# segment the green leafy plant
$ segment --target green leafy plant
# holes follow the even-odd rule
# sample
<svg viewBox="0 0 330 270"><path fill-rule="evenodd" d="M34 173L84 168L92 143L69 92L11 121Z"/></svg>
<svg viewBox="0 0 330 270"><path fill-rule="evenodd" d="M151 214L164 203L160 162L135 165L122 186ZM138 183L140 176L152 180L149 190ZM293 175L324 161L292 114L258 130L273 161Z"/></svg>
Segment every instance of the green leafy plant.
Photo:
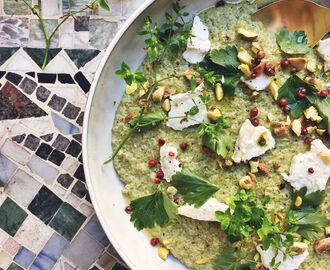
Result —
<svg viewBox="0 0 330 270"><path fill-rule="evenodd" d="M307 37L304 31L296 31L292 34L288 29L284 28L279 31L276 35L276 40L281 50L286 53L292 55L299 54L297 55L302 55L307 53L310 49L308 42Z"/></svg>
<svg viewBox="0 0 330 270"><path fill-rule="evenodd" d="M131 220L134 224L135 227L139 230L146 228L152 228L156 224L163 227L172 219L176 218L177 214L177 206L170 200L165 192L159 187L153 194L136 199L131 202L132 212L131 216Z"/></svg>
<svg viewBox="0 0 330 270"><path fill-rule="evenodd" d="M227 131L229 127L226 118L223 116L218 119L217 123L201 123L197 131L197 135L200 137L203 137L203 143L218 155L223 156L221 157L226 158L228 154L233 148L234 146L232 138Z"/></svg>
<svg viewBox="0 0 330 270"><path fill-rule="evenodd" d="M203 178L195 174L188 170L183 170L179 172L172 176L172 181L173 185L177 188L179 193L183 195L184 200L186 203L194 205L195 207L199 207L203 205L213 194L219 190L219 187L212 184Z"/></svg>
<svg viewBox="0 0 330 270"><path fill-rule="evenodd" d="M42 32L44 37L45 43L45 53L42 65L42 69L46 69L45 68L48 63L49 52L52 40L55 35L59 29L68 19L72 17L72 18L76 19L75 15L76 16L80 14L89 9L95 10L96 9L97 9L99 5L102 9L106 10L110 10L110 7L108 3L108 0L94 0L87 4L82 8L73 12L70 8L68 12L63 15L60 22L54 29L51 33L47 32L45 23L42 14L42 7L39 5L32 5L25 0L22 0L25 5L30 9L33 14L37 16L40 26ZM70 1L72 0L68 0L69 6L70 7Z"/></svg>

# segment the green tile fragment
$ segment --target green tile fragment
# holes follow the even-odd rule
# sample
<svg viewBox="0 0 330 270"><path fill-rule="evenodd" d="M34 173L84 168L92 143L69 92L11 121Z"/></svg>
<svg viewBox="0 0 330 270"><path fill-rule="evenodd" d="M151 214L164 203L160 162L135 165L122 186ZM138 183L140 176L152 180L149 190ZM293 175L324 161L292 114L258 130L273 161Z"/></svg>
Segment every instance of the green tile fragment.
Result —
<svg viewBox="0 0 330 270"><path fill-rule="evenodd" d="M23 268L18 265L14 263L13 263L9 266L8 270L25 270Z"/></svg>
<svg viewBox="0 0 330 270"><path fill-rule="evenodd" d="M67 54L77 67L79 70L79 68L84 66L85 64L89 62L97 56L100 52L99 50L95 50L91 49L87 50L71 49L66 49L65 51Z"/></svg>
<svg viewBox="0 0 330 270"><path fill-rule="evenodd" d="M128 270L128 269L121 265L122 264L116 263L112 269L110 270Z"/></svg>
<svg viewBox="0 0 330 270"><path fill-rule="evenodd" d="M0 65L1 65L6 62L9 58L17 52L19 48L17 47L1 47L0 50Z"/></svg>
<svg viewBox="0 0 330 270"><path fill-rule="evenodd" d="M99 270L99 268L95 266L94 265L91 269L90 267L90 270Z"/></svg>
<svg viewBox="0 0 330 270"><path fill-rule="evenodd" d="M20 1L14 0L5 0L4 3L4 10L5 14L10 15L27 15L31 14L31 10L28 7L28 6L24 4ZM27 0L26 2L31 5L32 1L33 0Z"/></svg>
<svg viewBox="0 0 330 270"><path fill-rule="evenodd" d="M46 224L48 224L51 220L60 207L62 203L62 200L56 196L53 192L48 189L47 187L43 186L39 191L28 207L29 212L30 211L41 220Z"/></svg>
<svg viewBox="0 0 330 270"><path fill-rule="evenodd" d="M26 52L37 65L41 68L43 63L44 57L46 51L45 49L37 48L23 48ZM49 54L47 64L62 50L54 48L49 50Z"/></svg>
<svg viewBox="0 0 330 270"><path fill-rule="evenodd" d="M13 201L9 198L7 198L3 203L1 207L0 208L0 228L2 229L9 234L9 235L14 236L26 218L27 217L27 213L19 206Z"/></svg>
<svg viewBox="0 0 330 270"><path fill-rule="evenodd" d="M86 219L84 215L79 212L69 204L64 202L55 216L51 222L50 221L50 226L54 229L60 234L68 240L71 241Z"/></svg>

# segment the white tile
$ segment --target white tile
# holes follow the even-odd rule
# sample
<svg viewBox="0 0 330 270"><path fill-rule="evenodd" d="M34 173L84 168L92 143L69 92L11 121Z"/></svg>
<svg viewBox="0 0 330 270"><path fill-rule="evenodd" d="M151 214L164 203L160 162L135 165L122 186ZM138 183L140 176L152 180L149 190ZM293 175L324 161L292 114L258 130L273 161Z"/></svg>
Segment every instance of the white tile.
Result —
<svg viewBox="0 0 330 270"><path fill-rule="evenodd" d="M7 158L4 155L0 154L0 184L1 182L4 186L8 182L15 171L17 167L17 165L15 164Z"/></svg>
<svg viewBox="0 0 330 270"><path fill-rule="evenodd" d="M75 208L77 208L78 207L80 203L80 199L76 196L72 194L69 194L66 200L66 202L73 206Z"/></svg>
<svg viewBox="0 0 330 270"><path fill-rule="evenodd" d="M84 74L86 74L90 73L95 74L96 71L99 66L100 63L104 55L103 51L102 53L101 51L93 60L89 62L84 66L82 70Z"/></svg>
<svg viewBox="0 0 330 270"><path fill-rule="evenodd" d="M66 171L71 174L75 174L74 173L78 167L79 166L79 162L78 161L73 159L69 157L67 157L62 164L62 166L61 167Z"/></svg>
<svg viewBox="0 0 330 270"><path fill-rule="evenodd" d="M52 73L64 73L75 74L78 70L71 60L67 55L67 54L62 51L60 53L55 56L55 58L50 61L45 70L45 72Z"/></svg>
<svg viewBox="0 0 330 270"><path fill-rule="evenodd" d="M26 207L29 205L29 204L33 199L37 193L41 186L41 184L31 176L22 170L19 169L15 174L6 188L5 191L8 195L22 205Z"/></svg>
<svg viewBox="0 0 330 270"><path fill-rule="evenodd" d="M12 260L11 256L9 254L2 250L0 250L0 267L4 269L8 269L7 268L11 262Z"/></svg>
<svg viewBox="0 0 330 270"><path fill-rule="evenodd" d="M27 54L23 49L21 49L18 51L9 59L7 61L3 66L2 69L6 70L24 72L37 71L41 71L40 67L36 64L34 62Z"/></svg>
<svg viewBox="0 0 330 270"><path fill-rule="evenodd" d="M8 238L8 237L7 233L0 229L0 246L2 246L2 245Z"/></svg>
<svg viewBox="0 0 330 270"><path fill-rule="evenodd" d="M66 189L65 189L62 187L58 185L53 185L55 186L50 189L59 197L63 199L63 197L64 197L66 193Z"/></svg>
<svg viewBox="0 0 330 270"><path fill-rule="evenodd" d="M50 116L45 116L47 117L37 118L33 118L23 119L21 122L23 125L27 127L26 131L27 130L31 129L32 130L39 135L43 135L48 134L54 132L54 127L50 118Z"/></svg>
<svg viewBox="0 0 330 270"><path fill-rule="evenodd" d="M48 185L51 185L53 183L57 176L59 172L59 171L49 164L44 161L38 157L34 155L27 164L31 171L36 174L40 176Z"/></svg>
<svg viewBox="0 0 330 270"><path fill-rule="evenodd" d="M74 47L74 20L71 18L70 18L60 27L59 32L59 39L60 47L62 48L69 49L73 49Z"/></svg>
<svg viewBox="0 0 330 270"><path fill-rule="evenodd" d="M110 2L109 0L110 7L110 11L103 10L102 8L99 9L98 14L98 15L109 16L121 16L122 14L122 0L111 0Z"/></svg>
<svg viewBox="0 0 330 270"><path fill-rule="evenodd" d="M29 249L36 254L38 254L52 235L53 232L51 228L47 226L43 223L37 219L31 216L28 216L18 231L15 236L15 239L22 245Z"/></svg>
<svg viewBox="0 0 330 270"><path fill-rule="evenodd" d="M77 49L87 49L89 47L89 43L90 35L88 31L81 31L79 32L74 32L74 48Z"/></svg>
<svg viewBox="0 0 330 270"><path fill-rule="evenodd" d="M21 164L25 165L29 161L30 155L22 146L20 146L9 139L7 139L1 149L1 153L2 153L11 159L15 160L16 161Z"/></svg>
<svg viewBox="0 0 330 270"><path fill-rule="evenodd" d="M61 10L60 1L48 0L41 0L42 11L42 15L48 17L60 16L62 14Z"/></svg>
<svg viewBox="0 0 330 270"><path fill-rule="evenodd" d="M89 216L94 212L93 208L89 206L88 205L83 203L80 207L81 211L84 215L88 217Z"/></svg>

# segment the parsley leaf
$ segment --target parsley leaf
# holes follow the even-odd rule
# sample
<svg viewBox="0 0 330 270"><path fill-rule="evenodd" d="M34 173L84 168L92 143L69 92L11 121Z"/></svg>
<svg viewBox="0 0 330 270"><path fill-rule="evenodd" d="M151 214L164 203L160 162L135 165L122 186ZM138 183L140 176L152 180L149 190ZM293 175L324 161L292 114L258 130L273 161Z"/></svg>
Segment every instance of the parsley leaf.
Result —
<svg viewBox="0 0 330 270"><path fill-rule="evenodd" d="M291 55L298 54L306 54L310 49L308 45L308 42L307 37L304 31L296 31L292 33L288 30L284 28L279 31L276 35L276 40L281 50L286 53Z"/></svg>
<svg viewBox="0 0 330 270"><path fill-rule="evenodd" d="M319 113L323 120L323 122L326 128L327 128L327 131L330 135L330 98L322 98L315 96L310 96L306 98L317 108L317 109Z"/></svg>
<svg viewBox="0 0 330 270"><path fill-rule="evenodd" d="M139 230L146 228L152 228L156 224L162 227L164 227L170 220L175 218L177 214L177 207L159 187L153 194L133 200L131 204L132 209L131 220L134 224L135 227Z"/></svg>
<svg viewBox="0 0 330 270"><path fill-rule="evenodd" d="M208 181L201 177L188 170L185 169L179 172L178 172L172 177L172 181L173 185L178 189L179 193L183 195L184 200L186 203L194 205L195 207L199 207L203 205L213 194L219 190L219 187L216 186L208 182Z"/></svg>
<svg viewBox="0 0 330 270"><path fill-rule="evenodd" d="M241 262L242 258L238 253L234 248L230 246L226 246L222 251L216 258L213 265L213 270L242 270L249 269L254 267L256 263L255 262L251 260L247 260L247 258L244 258L244 261L249 261L247 262L242 264Z"/></svg>
<svg viewBox="0 0 330 270"><path fill-rule="evenodd" d="M321 205L325 198L326 194L325 190L320 191L320 190L310 193L306 195L307 191L307 187L304 187L299 190L292 192L292 208L294 209L298 208L294 205L294 201L295 202L297 197L300 196L302 199L302 205L298 207L300 208L298 209L307 208L305 207L309 208L311 207L316 208Z"/></svg>
<svg viewBox="0 0 330 270"><path fill-rule="evenodd" d="M147 81L146 77L144 75L141 71L132 72L130 67L129 66L129 65L124 62L122 62L121 67L121 69L116 71L115 73L120 79L125 80L126 84L128 85L132 85L132 83L136 83L139 85L141 85Z"/></svg>
<svg viewBox="0 0 330 270"><path fill-rule="evenodd" d="M234 46L227 46L226 49L220 49L212 50L210 53L210 60L215 64L216 64L221 67L221 70L226 74L237 73L240 63L237 57L238 53L237 48Z"/></svg>
<svg viewBox="0 0 330 270"><path fill-rule="evenodd" d="M228 154L233 148L234 146L232 138L226 130L229 127L225 118L225 117L221 116L215 124L211 123L201 123L197 131L197 135L200 137L203 136L203 143L218 155L223 156L221 157L226 158Z"/></svg>
<svg viewBox="0 0 330 270"><path fill-rule="evenodd" d="M283 98L287 100L290 108L291 110L291 114L293 118L299 118L303 113L305 109L309 106L309 102L308 99L296 99L296 91L299 87L303 87L306 88L308 97L317 91L314 87L309 84L308 84L301 79L296 75L292 75L292 76L288 78L284 84L279 88L278 100L282 99Z"/></svg>
<svg viewBox="0 0 330 270"><path fill-rule="evenodd" d="M233 196L228 208L225 213L217 211L216 213L216 217L221 224L221 228L228 233L229 240L233 242L241 240L248 237L252 234L255 229L261 228L265 215L265 206L258 202L255 194L249 193L242 189Z"/></svg>
<svg viewBox="0 0 330 270"><path fill-rule="evenodd" d="M154 126L160 123L166 119L167 119L167 115L162 111L158 111L160 112L153 112L145 114L142 115L135 118L130 121L129 122L130 127L133 128L142 128Z"/></svg>

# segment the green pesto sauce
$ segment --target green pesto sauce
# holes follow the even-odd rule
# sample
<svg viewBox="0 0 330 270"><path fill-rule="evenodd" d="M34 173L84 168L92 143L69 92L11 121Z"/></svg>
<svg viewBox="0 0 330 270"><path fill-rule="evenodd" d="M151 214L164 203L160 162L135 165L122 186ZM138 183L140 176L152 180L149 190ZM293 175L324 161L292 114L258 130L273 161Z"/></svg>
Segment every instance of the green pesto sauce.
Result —
<svg viewBox="0 0 330 270"><path fill-rule="evenodd" d="M217 161L218 157L214 154L206 154L201 152L202 140L196 137L196 127L191 127L178 132L169 128L164 124L134 135L119 153L114 162L115 167L125 186L122 193L130 200L151 194L157 186L152 181L158 168L150 169L147 162L151 159L159 159L159 152L158 139L163 137L169 145L176 146L179 152L178 158L183 166L206 178L211 182L218 185L221 189L213 196L220 201L228 203L231 196L239 189L238 180L249 172L249 166L242 163L235 165L228 169L221 169ZM175 257L190 268L200 270L211 270L213 260L228 243L226 235L220 228L218 223L196 221L185 217L179 217L164 228L156 227L150 230L150 234L158 238L171 252ZM272 1L266 0L250 4L230 5L220 8L212 8L199 14L202 20L209 30L212 49L234 45L250 50L250 42L242 41L237 35L236 29L240 26L258 33L258 41L265 50L267 59L271 60L277 63L281 60L281 54L277 46L274 33L268 30L260 23L251 21L250 14L257 10L257 5L261 6ZM268 213L274 210L285 214L291 202L288 190L280 190L279 186L282 179L280 173L288 171L293 156L310 149L303 144L302 139L292 135L281 137L276 137L276 148L261 156L260 161L265 163L271 170L269 175L258 174L256 183L252 192L256 193L260 198L264 195L269 195L271 200L268 206ZM245 120L249 118L249 110L256 105L260 110L259 117L263 126L270 128L265 116L271 112L278 121L285 121L286 118L268 91L261 91L260 95L254 102L241 83L233 96L226 97L220 102L216 102L211 89L205 89L205 93L209 93L213 99L212 104L217 105L228 119L231 126L229 130L234 140L236 140L240 127ZM116 147L129 129L124 119L128 115L136 116L139 114L138 93L132 95L124 95L118 110L113 130L113 146ZM174 61L166 59L157 70L157 77L162 78L173 73L182 73L188 69L188 64L180 56ZM330 253L319 255L315 254L310 244L310 254L300 268L304 270L323 269L330 263ZM160 83L170 90L172 94L189 91L189 83L183 78L178 79L174 78ZM326 199L321 208L330 219L330 189L328 185ZM289 77L289 73L283 72L277 67L276 79L280 86ZM150 66L146 61L141 68L147 76L150 75ZM311 50L306 59L316 58L319 63L321 61L315 52ZM205 257L209 258L209 263L197 265L195 261ZM280 161L282 165L276 172L272 167L273 161ZM178 146L181 142L186 142L189 146L183 153ZM325 82L330 80L318 71L315 75ZM161 103L151 105L151 110L157 111L161 110Z"/></svg>

